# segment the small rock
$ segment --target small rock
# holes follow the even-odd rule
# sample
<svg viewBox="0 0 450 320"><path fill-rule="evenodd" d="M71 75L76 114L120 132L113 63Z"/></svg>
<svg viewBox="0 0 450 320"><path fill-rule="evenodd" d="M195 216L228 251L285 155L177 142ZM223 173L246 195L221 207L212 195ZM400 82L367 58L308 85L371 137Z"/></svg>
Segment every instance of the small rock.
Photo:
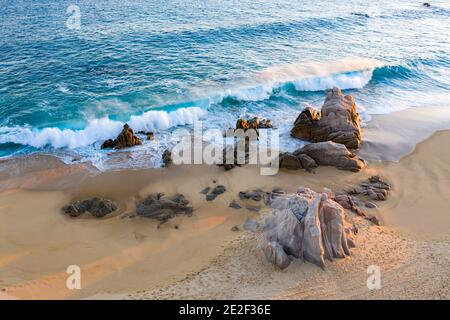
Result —
<svg viewBox="0 0 450 320"><path fill-rule="evenodd" d="M250 231L252 232L256 232L256 231L260 226L260 224L254 220L252 219L247 219L243 226L244 230Z"/></svg>
<svg viewBox="0 0 450 320"><path fill-rule="evenodd" d="M211 201L213 200L219 195L225 192L226 190L225 186L221 185L217 185L211 192L211 193L206 195L206 199L207 201Z"/></svg>
<svg viewBox="0 0 450 320"><path fill-rule="evenodd" d="M250 211L253 211L259 213L260 209L261 209L260 207L250 206L246 206L246 209Z"/></svg>
<svg viewBox="0 0 450 320"><path fill-rule="evenodd" d="M235 210L241 209L241 207L234 199L229 205L230 208L237 209Z"/></svg>
<svg viewBox="0 0 450 320"><path fill-rule="evenodd" d="M162 159L165 167L169 167L173 162L170 149L169 151L167 148L163 153L162 155Z"/></svg>
<svg viewBox="0 0 450 320"><path fill-rule="evenodd" d="M380 225L380 222L376 216L371 216L366 218L373 223L378 226Z"/></svg>
<svg viewBox="0 0 450 320"><path fill-rule="evenodd" d="M150 194L142 203L137 206L136 212L138 216L155 219L163 223L177 215L184 214L188 216L192 215L193 209L191 206L188 206L189 202L182 194L177 194L170 198L164 197L163 193Z"/></svg>
<svg viewBox="0 0 450 320"><path fill-rule="evenodd" d="M236 225L232 227L231 230L231 231L236 232L240 230L238 226Z"/></svg>
<svg viewBox="0 0 450 320"><path fill-rule="evenodd" d="M98 218L101 218L109 214L117 209L117 205L113 202L111 200L94 197L92 198L72 203L62 208L63 212L67 214L72 217L77 217L84 213L88 211L94 216Z"/></svg>
<svg viewBox="0 0 450 320"><path fill-rule="evenodd" d="M377 207L374 203L370 202L366 202L365 205L367 208L377 208Z"/></svg>
<svg viewBox="0 0 450 320"><path fill-rule="evenodd" d="M205 195L208 194L209 190L210 192L210 187L207 187L203 189L200 193L205 194Z"/></svg>

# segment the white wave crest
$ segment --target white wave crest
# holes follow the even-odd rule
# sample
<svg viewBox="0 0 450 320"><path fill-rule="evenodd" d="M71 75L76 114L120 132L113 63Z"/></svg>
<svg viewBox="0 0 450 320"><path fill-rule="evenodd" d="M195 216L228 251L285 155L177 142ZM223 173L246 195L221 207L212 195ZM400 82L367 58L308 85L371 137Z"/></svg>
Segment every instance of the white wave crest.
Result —
<svg viewBox="0 0 450 320"><path fill-rule="evenodd" d="M74 149L91 145L95 142L111 138L115 138L120 132L124 123L119 121L115 121L108 118L92 119L85 128L80 130L53 128L36 129L24 127L0 127L0 143L13 143L32 146L38 148L49 146L56 148L67 148ZM149 131L156 130L164 130L174 126L191 124L205 116L206 110L197 107L181 108L171 112L150 110L138 116L131 116L127 123L136 131L145 130Z"/></svg>
<svg viewBox="0 0 450 320"><path fill-rule="evenodd" d="M226 98L230 98L241 101L262 101L270 98L275 90L286 84L290 83L294 85L295 89L299 91L321 91L330 89L336 86L342 89L354 89L363 88L371 80L374 69L385 65L382 62L374 59L353 57L338 60L314 62L297 63L275 66L267 68L251 77L234 82L215 86L208 85L202 88L193 89L193 92L200 92L205 91L209 93L208 98L214 102L219 102Z"/></svg>

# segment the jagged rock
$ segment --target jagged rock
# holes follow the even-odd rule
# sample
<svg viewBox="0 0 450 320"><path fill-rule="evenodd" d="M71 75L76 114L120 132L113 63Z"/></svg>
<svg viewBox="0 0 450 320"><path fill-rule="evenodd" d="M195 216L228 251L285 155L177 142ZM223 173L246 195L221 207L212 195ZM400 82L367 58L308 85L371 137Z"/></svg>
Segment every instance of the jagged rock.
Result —
<svg viewBox="0 0 450 320"><path fill-rule="evenodd" d="M129 124L125 124L121 132L117 137L117 138L113 140L111 139L106 140L101 146L101 149L110 148L114 148L118 149L130 147L137 145L141 145L142 141L136 136L135 137L133 130L127 125Z"/></svg>
<svg viewBox="0 0 450 320"><path fill-rule="evenodd" d="M138 204L136 211L137 215L143 217L155 219L163 223L177 215L184 214L189 216L192 215L193 209L189 204L189 200L188 202L182 194L177 194L170 198L164 197L164 193L156 193L148 196L142 203Z"/></svg>
<svg viewBox="0 0 450 320"><path fill-rule="evenodd" d="M225 192L226 190L225 186L221 185L217 185L210 193L206 195L206 200L209 201L210 201L214 200L217 196Z"/></svg>
<svg viewBox="0 0 450 320"><path fill-rule="evenodd" d="M278 268L283 269L287 268L290 264L291 260L284 250L282 246L277 242L273 241L274 242L267 242L265 246L263 247L263 251L265 255L267 260L271 263L277 266Z"/></svg>
<svg viewBox="0 0 450 320"><path fill-rule="evenodd" d="M306 145L302 148L295 151L293 154L298 157L302 154L307 155L315 161L317 165L334 166L339 169L353 171L357 172L366 166L365 161L349 151L344 145L329 141L325 142L313 143Z"/></svg>
<svg viewBox="0 0 450 320"><path fill-rule="evenodd" d="M279 266L275 256L280 257L280 261L285 262L285 256L278 250L282 249L286 255L304 259L323 268L325 264L324 260L327 259L331 261L335 258L343 258L351 254L349 248L355 247L353 237L356 231L345 219L344 208L332 199L333 195L330 190L326 190L322 193L317 193L307 188L301 187L295 194L278 194L271 198L270 205L274 210L273 215L266 219L264 229L266 233L266 242L263 249L269 261Z"/></svg>
<svg viewBox="0 0 450 320"><path fill-rule="evenodd" d="M77 217L84 213L88 211L94 216L98 218L101 218L109 214L117 209L117 205L113 202L111 200L94 197L89 199L74 202L62 208L63 212L67 214L72 217Z"/></svg>
<svg viewBox="0 0 450 320"><path fill-rule="evenodd" d="M171 151L167 149L163 152L162 157L162 158L164 165L164 167L168 167L173 163Z"/></svg>
<svg viewBox="0 0 450 320"><path fill-rule="evenodd" d="M241 129L245 130L252 129L258 129L273 128L273 126L271 120L267 119L259 119L259 117L254 117L247 120L245 119L238 119L236 123L236 129Z"/></svg>
<svg viewBox="0 0 450 320"><path fill-rule="evenodd" d="M338 87L328 91L328 92L320 114L315 109L308 107L302 111L295 121L294 126L291 131L291 136L313 142L332 141L338 143L343 144L350 149L358 149L361 143L361 138L360 119L356 109L356 105L354 99L351 95L344 96Z"/></svg>
<svg viewBox="0 0 450 320"><path fill-rule="evenodd" d="M279 157L279 166L280 168L284 168L292 170L301 169L303 168L302 163L301 163L299 158L296 156L290 153L281 153Z"/></svg>

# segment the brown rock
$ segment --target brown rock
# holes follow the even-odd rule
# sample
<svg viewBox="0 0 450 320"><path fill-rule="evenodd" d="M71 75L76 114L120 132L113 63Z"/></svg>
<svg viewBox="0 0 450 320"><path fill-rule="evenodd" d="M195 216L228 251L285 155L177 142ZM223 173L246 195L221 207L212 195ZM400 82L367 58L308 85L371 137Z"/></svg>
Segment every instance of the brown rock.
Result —
<svg viewBox="0 0 450 320"><path fill-rule="evenodd" d="M169 167L173 162L170 149L169 151L167 148L163 153L162 155L162 159L165 167Z"/></svg>
<svg viewBox="0 0 450 320"><path fill-rule="evenodd" d="M302 163L301 163L299 158L296 156L290 153L284 153L279 155L279 167L282 168L290 169L291 170L302 169Z"/></svg>
<svg viewBox="0 0 450 320"><path fill-rule="evenodd" d="M137 145L141 145L142 141L136 136L135 137L133 130L127 125L129 124L125 124L122 131L117 137L115 140L109 139L104 142L101 147L101 149L110 148L114 148L118 149L130 147Z"/></svg>
<svg viewBox="0 0 450 320"><path fill-rule="evenodd" d="M312 143L307 145L302 148L295 151L293 155L300 156L301 154L305 154L314 160L318 165L333 166L337 167L339 169L352 171L356 172L360 170L366 166L364 160L358 157L347 149L345 145L332 142L326 142Z"/></svg>
<svg viewBox="0 0 450 320"><path fill-rule="evenodd" d="M338 143L343 144L350 149L356 149L360 146L361 140L360 118L356 110L356 105L352 96L348 95L344 96L339 88L334 88L328 92L320 114L315 109L308 107L302 111L295 121L291 134L294 137L314 142L332 141Z"/></svg>

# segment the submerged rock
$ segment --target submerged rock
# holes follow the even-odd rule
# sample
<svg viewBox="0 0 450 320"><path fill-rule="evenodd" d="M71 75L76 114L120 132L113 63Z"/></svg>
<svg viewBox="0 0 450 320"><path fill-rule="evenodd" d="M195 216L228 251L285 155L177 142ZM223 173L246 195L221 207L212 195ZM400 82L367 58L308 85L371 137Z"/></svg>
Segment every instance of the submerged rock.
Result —
<svg viewBox="0 0 450 320"><path fill-rule="evenodd" d="M111 139L106 140L101 146L101 149L110 148L120 149L130 147L137 145L141 145L142 141L136 136L135 137L133 130L127 125L129 124L125 124L121 132L117 137L117 138L113 140Z"/></svg>
<svg viewBox="0 0 450 320"><path fill-rule="evenodd" d="M146 136L147 140L154 140L154 132L139 131L138 134L141 134Z"/></svg>
<svg viewBox="0 0 450 320"><path fill-rule="evenodd" d="M193 209L189 204L189 200L188 202L182 194L177 194L172 197L165 197L163 193L156 193L148 196L142 203L138 204L136 211L137 215L143 217L155 219L163 223L177 215L183 214L188 216L192 215Z"/></svg>
<svg viewBox="0 0 450 320"><path fill-rule="evenodd" d="M77 201L66 206L62 208L62 211L72 217L77 217L86 212L90 212L94 217L101 218L111 213L117 209L117 205L113 201L96 197L95 197L80 201Z"/></svg>
<svg viewBox="0 0 450 320"><path fill-rule="evenodd" d="M321 114L313 108L309 107L302 111L295 121L291 133L293 137L307 140L313 142L331 141L345 145L348 149L358 149L361 143L361 136L360 119L356 109L356 105L354 99L351 95L344 96L338 87L328 91L325 101L322 107Z"/></svg>
<svg viewBox="0 0 450 320"><path fill-rule="evenodd" d="M279 267L284 268L290 263L286 260L288 256L303 259L324 268L326 258L331 261L336 258L343 258L350 255L350 248L354 247L354 229L345 219L344 208L333 200L331 191L326 190L322 193L317 193L307 188L299 188L298 192L293 194L277 194L276 197L271 197L270 205L274 209L273 215L267 218L264 227L266 238L263 249L267 259Z"/></svg>

